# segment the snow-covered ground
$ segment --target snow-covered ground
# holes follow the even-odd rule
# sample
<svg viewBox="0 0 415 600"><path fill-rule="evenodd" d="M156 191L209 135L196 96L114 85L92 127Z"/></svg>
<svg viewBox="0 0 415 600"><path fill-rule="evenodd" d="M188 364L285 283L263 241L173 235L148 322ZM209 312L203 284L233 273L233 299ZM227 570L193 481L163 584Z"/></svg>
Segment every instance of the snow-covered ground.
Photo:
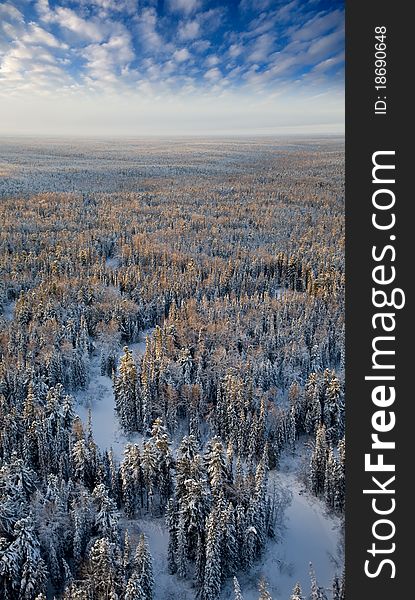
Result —
<svg viewBox="0 0 415 600"><path fill-rule="evenodd" d="M285 511L284 523L277 540L269 542L262 560L247 574L241 572L237 574L245 600L258 600L258 582L262 575L269 584L269 590L274 600L288 600L296 581L300 582L304 596L308 596L310 586L309 563L313 563L319 584L329 589L334 573L342 574L342 537L340 520L328 513L322 501L311 496L298 478L306 451L304 443L300 443L294 457L288 452L283 456L279 471L271 474L270 486L275 485L291 498ZM88 417L88 409L91 408L93 435L101 451L112 447L116 458L121 460L124 447L128 441L140 442L142 437L138 435L127 437L120 431L114 409L114 397L111 378L100 375L100 358L97 352L90 360L90 382L87 390L76 393L76 412L86 425ZM138 536L142 531L147 537L153 559L156 589L155 600L194 600L195 592L190 582L181 580L167 573L167 556L168 534L164 518L146 518L132 521L122 520L122 528L128 528L133 542L138 540ZM233 586L230 580L223 589L221 600L233 599ZM145 352L145 341L129 346L135 357ZM150 333L151 329L142 336Z"/></svg>
<svg viewBox="0 0 415 600"><path fill-rule="evenodd" d="M14 311L16 303L15 301L7 303L3 306L3 312L2 316L4 317L6 321L11 322L13 319L14 315Z"/></svg>

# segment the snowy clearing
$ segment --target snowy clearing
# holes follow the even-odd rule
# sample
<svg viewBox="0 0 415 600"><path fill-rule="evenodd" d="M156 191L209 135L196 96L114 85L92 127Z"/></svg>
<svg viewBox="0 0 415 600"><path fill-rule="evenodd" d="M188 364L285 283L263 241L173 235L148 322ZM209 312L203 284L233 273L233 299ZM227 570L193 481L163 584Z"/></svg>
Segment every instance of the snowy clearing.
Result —
<svg viewBox="0 0 415 600"><path fill-rule="evenodd" d="M3 307L3 311L2 315L7 322L11 322L12 321L14 317L14 313L16 302L14 301L12 302L6 303Z"/></svg>

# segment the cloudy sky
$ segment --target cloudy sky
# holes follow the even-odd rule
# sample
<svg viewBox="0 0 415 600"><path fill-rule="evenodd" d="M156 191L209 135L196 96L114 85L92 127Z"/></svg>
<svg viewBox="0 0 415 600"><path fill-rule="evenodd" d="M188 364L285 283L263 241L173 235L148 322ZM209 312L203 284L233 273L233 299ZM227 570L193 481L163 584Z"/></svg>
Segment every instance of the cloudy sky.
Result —
<svg viewBox="0 0 415 600"><path fill-rule="evenodd" d="M88 135L239 134L309 132L343 132L344 104L344 5L335 0L83 0L0 0L0 134Z"/></svg>

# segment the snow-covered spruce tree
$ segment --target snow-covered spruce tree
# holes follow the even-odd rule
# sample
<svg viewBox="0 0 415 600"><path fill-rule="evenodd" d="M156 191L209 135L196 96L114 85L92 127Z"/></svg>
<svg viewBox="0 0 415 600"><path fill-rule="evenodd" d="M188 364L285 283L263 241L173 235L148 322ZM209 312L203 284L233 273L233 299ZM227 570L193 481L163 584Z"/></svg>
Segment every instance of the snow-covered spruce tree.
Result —
<svg viewBox="0 0 415 600"><path fill-rule="evenodd" d="M153 600L154 590L154 579L151 555L144 534L141 534L135 553L133 561L133 567L132 578L133 576L141 588L144 595L144 600Z"/></svg>
<svg viewBox="0 0 415 600"><path fill-rule="evenodd" d="M141 585L140 578L135 572L128 580L125 592L124 600L147 600L147 597Z"/></svg>
<svg viewBox="0 0 415 600"><path fill-rule="evenodd" d="M138 387L140 411L140 426L142 424L143 431L147 433L153 421L153 414L158 403L158 362L154 357L155 352L154 343L151 342L148 336L146 342L146 349L141 362L139 388Z"/></svg>
<svg viewBox="0 0 415 600"><path fill-rule="evenodd" d="M333 449L330 447L327 452L327 457L325 474L324 489L324 498L327 505L330 509L334 509L335 501L336 478L337 466L337 462L334 455Z"/></svg>
<svg viewBox="0 0 415 600"><path fill-rule="evenodd" d="M72 452L72 459L73 471L75 479L83 483L89 487L93 484L92 459L87 443L84 439L80 439L73 445Z"/></svg>
<svg viewBox="0 0 415 600"><path fill-rule="evenodd" d="M122 498L124 505L124 510L128 518L135 518L137 511L143 507L144 482L140 451L138 445L129 443L125 447L123 460L120 466L120 471L122 494Z"/></svg>
<svg viewBox="0 0 415 600"><path fill-rule="evenodd" d="M197 455L200 459L198 452L199 448L198 440L192 435L182 437L178 450L176 461L176 474L175 478L176 488L176 495L179 500L185 492L186 494L186 487L185 483L187 479L192 478L197 479L201 479L201 472L196 475L195 468L200 466L200 460L195 460Z"/></svg>
<svg viewBox="0 0 415 600"><path fill-rule="evenodd" d="M123 587L120 550L117 545L111 542L106 538L99 538L93 544L89 552L86 567L86 582L93 599L117 597L122 591Z"/></svg>
<svg viewBox="0 0 415 600"><path fill-rule="evenodd" d="M124 354L120 359L118 374L114 376L114 388L115 404L116 410L121 426L126 433L130 433L139 430L139 424L137 418L137 367L131 352L127 346L124 349Z"/></svg>
<svg viewBox="0 0 415 600"><path fill-rule="evenodd" d="M314 433L321 422L322 416L322 411L320 397L320 388L317 373L310 373L305 386L305 429L307 433Z"/></svg>
<svg viewBox="0 0 415 600"><path fill-rule="evenodd" d="M340 435L343 435L341 419L342 405L342 397L340 383L334 372L326 369L324 373L325 390L324 391L324 412L323 417L329 439L332 443L336 443Z"/></svg>
<svg viewBox="0 0 415 600"><path fill-rule="evenodd" d="M155 508L155 494L157 486L159 473L158 456L157 450L151 440L145 442L143 447L141 459L141 465L145 487L146 497L146 508L147 512L153 512Z"/></svg>
<svg viewBox="0 0 415 600"><path fill-rule="evenodd" d="M121 475L120 470L117 466L112 447L107 453L108 458L108 462L109 476L108 486L115 501L118 507L120 507L122 498L121 486Z"/></svg>
<svg viewBox="0 0 415 600"><path fill-rule="evenodd" d="M73 507L71 513L73 537L73 548L72 552L74 564L77 570L82 563L89 541L92 536L93 518L93 510L92 499L89 493L85 489L80 492L73 504Z"/></svg>
<svg viewBox="0 0 415 600"><path fill-rule="evenodd" d="M245 510L242 504L238 504L236 507L236 539L237 543L238 555L239 560L242 567L246 564L246 547L245 543L246 525L246 519Z"/></svg>
<svg viewBox="0 0 415 600"><path fill-rule="evenodd" d="M170 443L169 437L161 419L157 418L154 422L151 431L151 442L154 446L157 455L158 475L158 486L160 501L160 507L163 511L170 497L173 489L173 483L171 471L173 467L173 460L170 448L171 441Z"/></svg>
<svg viewBox="0 0 415 600"><path fill-rule="evenodd" d="M319 426L316 432L316 435L314 447L311 458L310 465L310 487L313 493L318 496L324 492L324 485L326 472L327 456L328 450L326 436L326 429L324 424Z"/></svg>
<svg viewBox="0 0 415 600"><path fill-rule="evenodd" d="M310 600L327 600L326 596L323 589L320 587L317 581L315 572L312 564L310 561L309 570L311 582L311 593Z"/></svg>
<svg viewBox="0 0 415 600"><path fill-rule="evenodd" d="M177 566L177 574L179 578L186 578L188 569L188 542L186 528L185 517L182 511L179 515L179 519L177 527L177 542L175 556L175 562Z"/></svg>
<svg viewBox="0 0 415 600"><path fill-rule="evenodd" d="M177 499L178 536L177 540L178 544L177 551L179 555L182 550L181 540L183 540L186 550L186 555L190 561L194 561L197 555L197 549L200 548L200 542L204 543L206 517L209 511L209 498L204 479L198 479L188 478L185 483L185 489L180 498ZM179 556L176 562L179 568ZM183 536L182 538L180 529L182 528Z"/></svg>
<svg viewBox="0 0 415 600"><path fill-rule="evenodd" d="M194 581L196 587L200 595L203 588L204 576L205 576L206 556L205 539L205 535L203 531L203 534L198 537L196 552L195 564Z"/></svg>
<svg viewBox="0 0 415 600"><path fill-rule="evenodd" d="M94 525L100 537L107 538L110 542L119 543L118 515L117 508L114 501L109 497L108 492L104 484L99 484L93 491L93 496L96 509Z"/></svg>
<svg viewBox="0 0 415 600"><path fill-rule="evenodd" d="M234 587L234 600L244 600L240 586L237 578L236 575L233 579Z"/></svg>
<svg viewBox="0 0 415 600"><path fill-rule="evenodd" d="M345 440L344 438L339 442L338 449L338 459L336 462L336 466L334 476L334 507L337 512L343 513L345 508Z"/></svg>
<svg viewBox="0 0 415 600"><path fill-rule="evenodd" d="M186 385L190 385L191 383L193 367L193 362L191 353L188 348L182 348L179 355L178 362L181 368L182 379L182 383Z"/></svg>
<svg viewBox="0 0 415 600"><path fill-rule="evenodd" d="M226 462L223 444L219 437L216 436L210 440L207 445L205 455L205 462L211 489L214 495L218 493L223 488L223 484L227 481Z"/></svg>
<svg viewBox="0 0 415 600"><path fill-rule="evenodd" d="M245 516L245 524L244 539L242 549L242 563L246 569L251 569L258 555L259 549L259 539L257 526L256 509L255 503L251 498Z"/></svg>
<svg viewBox="0 0 415 600"><path fill-rule="evenodd" d="M40 544L34 528L33 517L30 515L16 522L14 527L13 538L9 544L3 537L0 546L1 561L0 580L6 598L21 598L25 600L32 600L35 595L45 591L48 574L45 563L40 552Z"/></svg>
<svg viewBox="0 0 415 600"><path fill-rule="evenodd" d="M290 600L304 600L304 596L303 598L301 587L299 583L297 582L293 589L292 594L290 598Z"/></svg>
<svg viewBox="0 0 415 600"><path fill-rule="evenodd" d="M255 509L255 521L253 524L257 533L257 540L258 544L257 551L258 556L261 553L265 546L267 535L267 481L268 477L267 460L268 452L267 448L264 447L263 456L257 467L255 477L255 491L253 500L251 501Z"/></svg>
<svg viewBox="0 0 415 600"><path fill-rule="evenodd" d="M221 543L218 516L213 510L209 515L206 522L206 562L204 574L204 578L202 592L201 596L202 600L217 600L220 594L222 577L221 564Z"/></svg>
<svg viewBox="0 0 415 600"><path fill-rule="evenodd" d="M272 596L268 590L268 585L264 578L261 578L259 582L259 590L260 594L258 600L272 600Z"/></svg>
<svg viewBox="0 0 415 600"><path fill-rule="evenodd" d="M127 578L131 575L132 557L132 553L130 539L129 530L126 528L124 536L123 551L122 560L122 564L124 572L124 576Z"/></svg>
<svg viewBox="0 0 415 600"><path fill-rule="evenodd" d="M295 452L297 431L296 427L296 415L295 408L291 407L288 418L287 423L287 438L290 449L293 456Z"/></svg>
<svg viewBox="0 0 415 600"><path fill-rule="evenodd" d="M175 574L177 570L177 561L176 561L178 541L178 533L177 516L176 518L177 510L177 506L174 498L172 497L169 501L167 505L166 514L166 523L168 530L169 535L168 550L167 561L169 574Z"/></svg>
<svg viewBox="0 0 415 600"><path fill-rule="evenodd" d="M220 518L220 522L222 533L222 576L223 580L234 575L237 571L239 567L238 556L238 551L236 534L235 511L232 503L229 503L227 508L221 512Z"/></svg>
<svg viewBox="0 0 415 600"><path fill-rule="evenodd" d="M341 586L339 578L337 574L333 577L332 586L332 600L340 600L340 586Z"/></svg>

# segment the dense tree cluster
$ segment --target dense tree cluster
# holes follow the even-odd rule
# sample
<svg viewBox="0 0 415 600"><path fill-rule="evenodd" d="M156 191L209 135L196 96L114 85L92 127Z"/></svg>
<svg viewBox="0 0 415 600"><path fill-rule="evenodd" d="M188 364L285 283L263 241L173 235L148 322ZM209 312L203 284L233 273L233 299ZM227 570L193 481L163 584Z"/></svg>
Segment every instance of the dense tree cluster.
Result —
<svg viewBox="0 0 415 600"><path fill-rule="evenodd" d="M309 598L312 600L327 600L328 596L326 590L318 584L312 564L310 562L310 594L305 593L304 595L300 584L296 582L289 600L305 600ZM332 584L331 594L330 598L333 600L346 600L345 589L345 574L344 570L341 579L336 575L334 576ZM259 582L259 596L258 600L273 600L268 588L266 580L262 578ZM244 600L244 599L238 579L234 576L234 600Z"/></svg>
<svg viewBox="0 0 415 600"><path fill-rule="evenodd" d="M73 177L59 161L63 146L55 146L55 158L45 165L37 143L16 155L13 144L6 145L6 154L22 171L0 185L0 393L0 595L7 600L39 600L47 596L70 600L153 600L154 577L147 539L128 533L130 520L165 517L169 534L168 565L171 576L191 580L199 600L218 600L223 582L252 567L274 534L280 499L268 486L269 472L277 468L283 448L294 453L300 438L311 441L309 480L311 492L325 499L328 508L341 514L344 508L344 304L342 148L331 142L291 146L281 151L275 143L265 141L261 144L243 143L240 150L232 143L185 143L182 148L144 144L144 167L135 166L139 148L118 148L110 179L104 172L102 146L89 158L70 144L65 149L74 161ZM127 444L119 463L110 449L98 449L90 425L80 423L72 396L89 385L91 360L98 355L101 375L112 379L115 415L126 435L139 434L142 442ZM137 358L129 347L148 333L145 354ZM333 585L332 600L345 600L341 582ZM271 598L265 582L260 583L260 600ZM322 598L317 584L312 584L312 599ZM235 581L235 598L242 598L241 586ZM297 585L292 599L303 598Z"/></svg>

